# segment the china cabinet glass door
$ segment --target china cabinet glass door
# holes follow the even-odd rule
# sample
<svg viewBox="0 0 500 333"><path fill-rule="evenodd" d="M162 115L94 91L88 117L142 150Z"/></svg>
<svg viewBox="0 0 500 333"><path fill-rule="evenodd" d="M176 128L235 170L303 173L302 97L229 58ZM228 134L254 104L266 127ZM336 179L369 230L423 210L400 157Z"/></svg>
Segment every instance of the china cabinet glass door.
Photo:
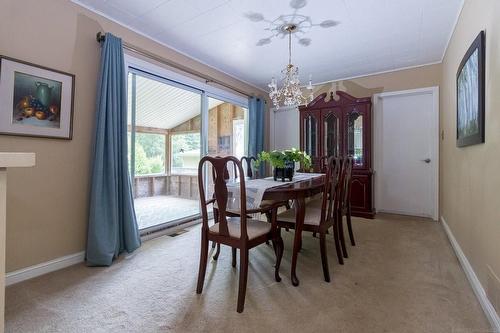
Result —
<svg viewBox="0 0 500 333"><path fill-rule="evenodd" d="M347 120L347 155L354 157L354 166L363 166L365 158L363 140L363 115L356 111L348 113Z"/></svg>
<svg viewBox="0 0 500 333"><path fill-rule="evenodd" d="M304 151L312 157L317 157L318 129L318 123L316 117L310 114L309 114L304 117L303 122L304 144Z"/></svg>
<svg viewBox="0 0 500 333"><path fill-rule="evenodd" d="M334 113L329 113L324 117L323 122L323 156L339 156L340 142L340 121Z"/></svg>

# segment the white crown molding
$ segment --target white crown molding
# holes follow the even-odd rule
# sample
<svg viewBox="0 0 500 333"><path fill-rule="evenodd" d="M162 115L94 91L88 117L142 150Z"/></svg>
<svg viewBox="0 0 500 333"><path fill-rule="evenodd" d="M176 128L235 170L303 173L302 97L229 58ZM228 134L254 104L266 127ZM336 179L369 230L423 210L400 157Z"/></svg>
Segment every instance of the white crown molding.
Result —
<svg viewBox="0 0 500 333"><path fill-rule="evenodd" d="M83 262L85 258L85 251L76 253L51 260L46 262L31 266L18 270L12 272L6 273L5 278L6 282L6 286L14 284L33 278L58 270Z"/></svg>
<svg viewBox="0 0 500 333"><path fill-rule="evenodd" d="M441 222L451 244L460 263L477 298L494 332L500 332L500 318L488 298L482 285L456 239L455 238L451 230L447 224L443 216L441 216Z"/></svg>
<svg viewBox="0 0 500 333"><path fill-rule="evenodd" d="M378 75L391 73L406 70L412 69L429 66L439 64L443 61L434 61L436 62L431 62L418 65L415 65L388 70L368 73L354 76L346 77L315 83L314 82L313 87L316 86L333 83L341 81L351 80L361 78ZM305 86L304 86L300 88L305 88Z"/></svg>
<svg viewBox="0 0 500 333"><path fill-rule="evenodd" d="M453 27L450 32L448 39L441 58L441 62L443 62L450 43L454 33L460 17L463 10L464 4L465 4L465 0L461 0L461 5L456 17L455 16L455 21Z"/></svg>
<svg viewBox="0 0 500 333"><path fill-rule="evenodd" d="M79 0L71 0L71 2L81 7L107 19L138 34L151 40L186 57L195 61L201 64L219 72L228 76L238 81L254 88L261 92L267 93L264 89L254 84L237 77L219 68L209 64L205 62L200 59L186 53L170 45L134 28L121 22L106 14L83 3Z"/></svg>

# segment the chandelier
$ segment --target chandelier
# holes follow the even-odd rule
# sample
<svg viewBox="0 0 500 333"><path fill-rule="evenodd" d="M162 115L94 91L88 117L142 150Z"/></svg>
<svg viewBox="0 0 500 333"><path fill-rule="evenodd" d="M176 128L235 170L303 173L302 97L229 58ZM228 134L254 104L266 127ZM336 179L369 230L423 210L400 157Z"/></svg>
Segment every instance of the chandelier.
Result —
<svg viewBox="0 0 500 333"><path fill-rule="evenodd" d="M313 91L311 76L309 78L309 82L306 88L309 92L308 98L304 97L301 90L299 76L299 71L298 67L294 66L291 61L291 37L293 32L297 29L297 25L293 24L286 24L281 27L282 31L288 33L289 45L289 59L288 64L281 72L283 76L281 80L282 84L282 87L278 89L277 82L274 76L268 86L270 90L269 95L276 109L279 109L281 103L286 107L302 105L313 100Z"/></svg>

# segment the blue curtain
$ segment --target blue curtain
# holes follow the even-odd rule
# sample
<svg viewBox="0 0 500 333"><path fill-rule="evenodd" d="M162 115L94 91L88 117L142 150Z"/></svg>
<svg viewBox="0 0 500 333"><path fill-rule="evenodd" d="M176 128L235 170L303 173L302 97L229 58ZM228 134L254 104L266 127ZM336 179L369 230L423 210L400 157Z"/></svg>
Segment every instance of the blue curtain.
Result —
<svg viewBox="0 0 500 333"><path fill-rule="evenodd" d="M248 151L248 155L257 157L258 154L263 151L264 147L265 117L265 106L266 102L261 98L253 97L249 97L248 105L249 119L249 130ZM262 163L258 170L260 176L265 176L265 167Z"/></svg>
<svg viewBox="0 0 500 333"><path fill-rule="evenodd" d="M101 52L101 61L97 95L95 136L90 198L90 207L86 256L87 264L93 266L109 266L116 257L123 251L132 252L140 246L140 239L135 214L127 158L127 98L126 83L127 75L124 63L124 58L121 39L107 33Z"/></svg>

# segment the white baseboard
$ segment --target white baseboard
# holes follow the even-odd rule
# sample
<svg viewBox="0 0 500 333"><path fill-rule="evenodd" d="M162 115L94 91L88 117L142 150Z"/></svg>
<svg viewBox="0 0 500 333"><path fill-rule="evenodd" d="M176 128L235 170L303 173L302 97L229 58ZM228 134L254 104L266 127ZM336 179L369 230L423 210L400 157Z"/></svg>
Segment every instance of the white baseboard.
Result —
<svg viewBox="0 0 500 333"><path fill-rule="evenodd" d="M461 265L484 312L494 332L500 332L500 319L498 315L493 306L489 300L484 289L479 280L468 260L454 236L451 230L442 215L441 220L442 224L450 242Z"/></svg>
<svg viewBox="0 0 500 333"><path fill-rule="evenodd" d="M15 271L7 273L5 277L6 286L21 282L29 279L74 265L83 262L85 258L85 252L83 251L81 252L65 256L58 258L42 263L28 267Z"/></svg>
<svg viewBox="0 0 500 333"><path fill-rule="evenodd" d="M8 286L58 270L77 264L85 261L85 251L65 256L15 271L6 273L5 278L5 285ZM158 237L171 234L181 229L190 227L199 223L199 219L162 230L158 231L140 237L142 241L146 241Z"/></svg>

